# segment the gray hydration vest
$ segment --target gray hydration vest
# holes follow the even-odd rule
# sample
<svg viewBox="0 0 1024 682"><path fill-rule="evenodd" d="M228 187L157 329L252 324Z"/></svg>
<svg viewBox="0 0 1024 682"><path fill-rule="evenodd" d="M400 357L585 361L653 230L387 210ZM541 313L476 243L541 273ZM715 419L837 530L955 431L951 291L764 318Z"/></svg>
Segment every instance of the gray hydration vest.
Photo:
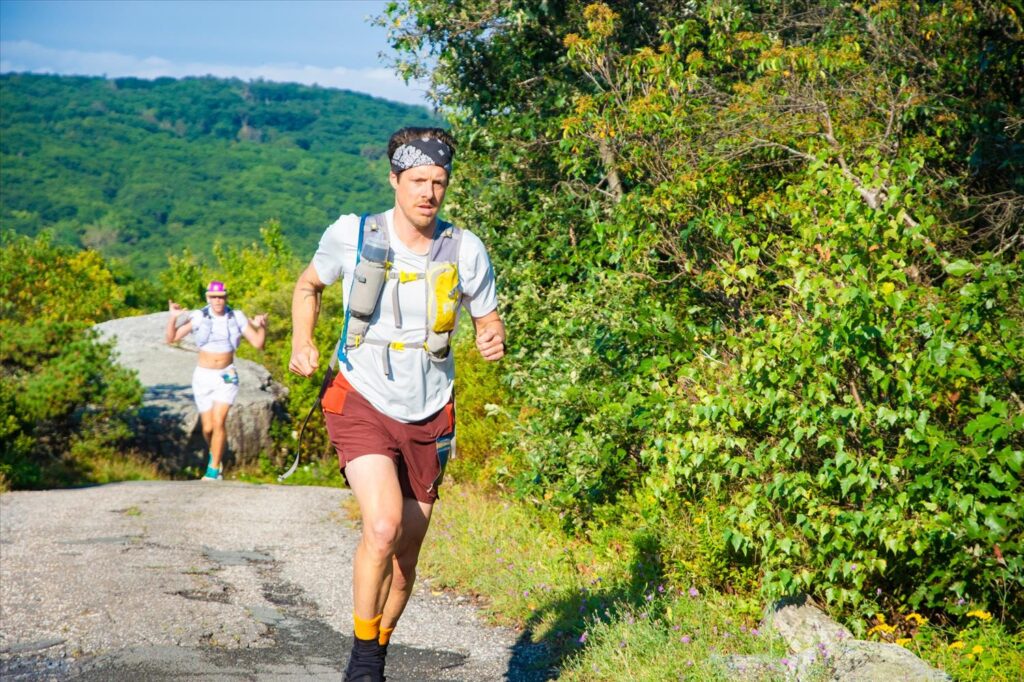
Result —
<svg viewBox="0 0 1024 682"><path fill-rule="evenodd" d="M456 314L462 298L458 266L458 259L463 231L451 224L438 220L434 237L431 242L425 270L421 272L398 271L390 257L384 265L383 274L370 271L368 262L361 263L361 254L368 235L373 231L375 239L382 239L388 245L389 232L384 214L362 215L357 246L356 267L351 287L345 300L345 321L337 352L337 359L348 363L347 352L364 344L378 345L383 348L382 367L385 374L391 375L390 352L395 351L425 351L432 361L443 362L450 353L451 337L455 329ZM413 345L394 340L366 339L373 315L377 313L386 282L393 281L391 291L395 328L403 329L399 301L399 288L404 284L425 279L426 326L422 344ZM352 309L352 301L371 301L358 312Z"/></svg>
<svg viewBox="0 0 1024 682"><path fill-rule="evenodd" d="M198 348L202 348L208 341L212 332L213 320L209 304L201 309L202 319L198 327L193 330L193 341ZM230 306L225 306L225 313L227 320L228 339L233 348L237 349L242 335L242 331L235 318L233 310Z"/></svg>

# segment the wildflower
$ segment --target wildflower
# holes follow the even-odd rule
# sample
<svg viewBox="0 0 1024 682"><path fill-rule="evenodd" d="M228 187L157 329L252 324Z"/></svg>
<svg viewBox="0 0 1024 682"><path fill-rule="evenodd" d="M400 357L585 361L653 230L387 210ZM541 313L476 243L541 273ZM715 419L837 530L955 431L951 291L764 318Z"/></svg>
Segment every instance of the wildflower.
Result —
<svg viewBox="0 0 1024 682"><path fill-rule="evenodd" d="M753 628L752 630L751 628L750 634L756 637L757 636L761 633L759 631L757 628Z"/></svg>
<svg viewBox="0 0 1024 682"><path fill-rule="evenodd" d="M680 637L680 642L686 644L690 643L692 641L690 636L686 635Z"/></svg>
<svg viewBox="0 0 1024 682"><path fill-rule="evenodd" d="M973 654L967 654L966 658L971 661L975 660L975 655Z"/></svg>
<svg viewBox="0 0 1024 682"><path fill-rule="evenodd" d="M966 602L967 601L962 598L959 598L956 603L958 607L959 606L963 606Z"/></svg>
<svg viewBox="0 0 1024 682"><path fill-rule="evenodd" d="M695 587L691 587L688 591L689 596L695 598L699 596L699 592Z"/></svg>
<svg viewBox="0 0 1024 682"><path fill-rule="evenodd" d="M983 652L984 651L984 647L980 645L975 645L972 649L972 654L979 654Z"/></svg>
<svg viewBox="0 0 1024 682"><path fill-rule="evenodd" d="M897 638L895 641L896 644L900 646L905 646L911 642L913 638Z"/></svg>
<svg viewBox="0 0 1024 682"><path fill-rule="evenodd" d="M951 643L946 647L950 650L956 650L963 649L965 645L963 641L955 641Z"/></svg>
<svg viewBox="0 0 1024 682"><path fill-rule="evenodd" d="M919 627L926 623L927 619L923 617L915 612L916 613L911 613L905 616L905 620L915 623L915 625Z"/></svg>
<svg viewBox="0 0 1024 682"><path fill-rule="evenodd" d="M986 621L991 620L992 616L990 612L978 609L969 611L966 615L969 617L977 618L982 621Z"/></svg>
<svg viewBox="0 0 1024 682"><path fill-rule="evenodd" d="M579 644L581 645L585 644L588 638L588 634L585 630L580 636L578 639Z"/></svg>
<svg viewBox="0 0 1024 682"><path fill-rule="evenodd" d="M889 635L896 631L896 627L885 623L884 618L879 617L879 623L868 630L868 635L878 633L884 635Z"/></svg>

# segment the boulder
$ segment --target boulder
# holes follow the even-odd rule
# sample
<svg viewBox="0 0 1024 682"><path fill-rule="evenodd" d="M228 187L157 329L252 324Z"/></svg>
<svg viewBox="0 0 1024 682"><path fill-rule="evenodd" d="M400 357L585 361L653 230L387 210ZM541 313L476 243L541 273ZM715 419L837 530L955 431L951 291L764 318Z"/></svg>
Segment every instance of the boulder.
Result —
<svg viewBox="0 0 1024 682"><path fill-rule="evenodd" d="M845 643L838 648L828 662L833 674L832 679L844 682L873 682L879 680L899 680L905 682L948 682L951 678L946 674L930 666L906 648L890 643L853 640Z"/></svg>
<svg viewBox="0 0 1024 682"><path fill-rule="evenodd" d="M197 360L197 352L189 337L176 346L165 344L164 337L168 312L151 314L108 321L95 326L102 339L115 342L115 354L119 364L136 372L145 392L135 431L139 449L153 457L167 471L178 471L188 466L206 467L206 448L191 388L192 376ZM272 449L270 429L273 420L283 415L287 389L271 379L270 373L258 363L236 357L235 366L238 372L240 391L227 419L227 464L255 464L260 453Z"/></svg>
<svg viewBox="0 0 1024 682"><path fill-rule="evenodd" d="M950 676L930 666L908 650L895 644L857 640L848 629L832 620L804 594L778 601L767 609L760 626L762 631L774 631L784 640L791 654L778 661L751 656L730 656L723 662L734 680L761 679L765 673L782 674L783 678L797 681L826 680L833 682L873 682L881 680L899 680L903 682L949 682Z"/></svg>
<svg viewBox="0 0 1024 682"><path fill-rule="evenodd" d="M831 647L838 643L854 639L853 633L830 618L821 610L815 606L808 597L801 595L780 600L767 609L760 626L763 631L772 629L782 637L791 653L797 653L821 644Z"/></svg>

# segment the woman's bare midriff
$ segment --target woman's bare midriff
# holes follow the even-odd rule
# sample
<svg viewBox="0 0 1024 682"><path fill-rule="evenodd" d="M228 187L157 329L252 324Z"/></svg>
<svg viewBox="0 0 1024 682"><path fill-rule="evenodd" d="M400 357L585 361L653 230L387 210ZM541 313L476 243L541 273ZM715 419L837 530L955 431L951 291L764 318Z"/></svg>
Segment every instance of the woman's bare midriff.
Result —
<svg viewBox="0 0 1024 682"><path fill-rule="evenodd" d="M233 361L234 352L210 352L199 350L198 365L203 368L214 369L222 369L230 365Z"/></svg>

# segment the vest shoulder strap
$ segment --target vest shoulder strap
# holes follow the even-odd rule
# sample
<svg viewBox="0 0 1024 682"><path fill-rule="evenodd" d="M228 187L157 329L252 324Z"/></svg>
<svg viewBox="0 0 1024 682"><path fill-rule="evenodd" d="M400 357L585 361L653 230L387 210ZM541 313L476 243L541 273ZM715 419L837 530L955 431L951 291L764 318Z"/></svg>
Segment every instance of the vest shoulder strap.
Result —
<svg viewBox="0 0 1024 682"><path fill-rule="evenodd" d="M431 244L430 257L430 262L449 262L458 264L458 257L463 234L463 230L450 223L439 221L438 230Z"/></svg>
<svg viewBox="0 0 1024 682"><path fill-rule="evenodd" d="M361 256L362 246L367 235L371 232L377 232L382 237L384 244L390 248L390 237L386 219L384 213L378 213L364 216L361 225L356 254L357 265Z"/></svg>

